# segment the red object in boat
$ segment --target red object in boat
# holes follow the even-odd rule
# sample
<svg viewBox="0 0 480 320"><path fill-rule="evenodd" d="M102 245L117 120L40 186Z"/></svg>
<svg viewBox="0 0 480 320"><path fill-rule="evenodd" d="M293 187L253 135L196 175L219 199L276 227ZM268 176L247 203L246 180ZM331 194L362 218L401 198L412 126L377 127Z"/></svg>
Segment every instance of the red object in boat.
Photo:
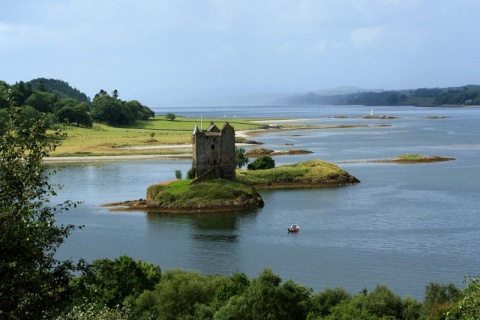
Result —
<svg viewBox="0 0 480 320"><path fill-rule="evenodd" d="M300 228L297 224L292 224L288 229L288 233L294 233L299 232Z"/></svg>

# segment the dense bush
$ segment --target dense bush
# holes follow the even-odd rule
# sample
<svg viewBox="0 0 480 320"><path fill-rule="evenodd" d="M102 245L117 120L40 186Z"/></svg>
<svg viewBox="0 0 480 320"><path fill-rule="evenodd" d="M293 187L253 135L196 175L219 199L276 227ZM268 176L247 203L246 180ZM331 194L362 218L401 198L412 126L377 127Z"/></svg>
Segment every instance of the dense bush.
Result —
<svg viewBox="0 0 480 320"><path fill-rule="evenodd" d="M271 169L275 167L275 162L272 157L268 156L263 156L256 158L252 163L248 164L247 169L250 170L254 170Z"/></svg>
<svg viewBox="0 0 480 320"><path fill-rule="evenodd" d="M127 256L122 256L114 260L106 259L102 259L94 261L81 276L76 278L72 283L78 301L85 300L90 303L94 303L101 307L106 306L111 308L117 305L121 305L126 298L131 297L135 298L141 294L144 290L152 290L161 278L161 272L160 268L148 262L136 261Z"/></svg>

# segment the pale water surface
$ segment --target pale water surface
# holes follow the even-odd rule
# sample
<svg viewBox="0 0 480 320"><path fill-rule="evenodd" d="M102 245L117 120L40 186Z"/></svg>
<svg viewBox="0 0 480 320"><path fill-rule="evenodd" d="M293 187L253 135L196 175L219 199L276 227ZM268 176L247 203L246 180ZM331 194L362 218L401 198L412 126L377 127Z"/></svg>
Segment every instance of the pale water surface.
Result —
<svg viewBox="0 0 480 320"><path fill-rule="evenodd" d="M341 163L341 167L361 180L360 184L343 188L275 191L261 191L266 207L248 212L183 215L111 212L100 205L104 203L144 198L147 185L174 178L174 171L180 169L185 175L191 164L189 160L133 161L60 165L62 170L52 181L65 185L56 202L65 199L84 201L84 205L58 216L59 223L86 226L72 234L58 252L59 258L84 258L88 260L123 255L154 262L164 269L179 268L198 271L208 274L231 274L239 270L254 278L265 268L270 268L284 280L291 279L317 291L329 287L341 286L354 293L366 288L370 290L380 283L388 285L396 294L422 299L425 287L429 282L452 283L462 287L463 276L480 274L480 212L479 208L480 166L480 108L456 109L449 108L375 107L374 113L400 117L394 120L366 120L358 117L370 113L370 107L352 106L326 106L268 107L183 108L175 111L176 115L224 117L234 123L237 117L302 118L301 123L320 124L388 124L388 127L295 131L263 135L254 139L267 143L263 146L277 150L293 148L312 150L314 154L276 157L277 165L318 158L329 161L388 158L407 153L416 153L453 157L456 161L408 165L371 163ZM301 225L300 234L287 234L287 228L292 222ZM347 115L348 119L334 119L334 115ZM430 116L448 117L441 119L429 119ZM164 114L172 110L156 110Z"/></svg>

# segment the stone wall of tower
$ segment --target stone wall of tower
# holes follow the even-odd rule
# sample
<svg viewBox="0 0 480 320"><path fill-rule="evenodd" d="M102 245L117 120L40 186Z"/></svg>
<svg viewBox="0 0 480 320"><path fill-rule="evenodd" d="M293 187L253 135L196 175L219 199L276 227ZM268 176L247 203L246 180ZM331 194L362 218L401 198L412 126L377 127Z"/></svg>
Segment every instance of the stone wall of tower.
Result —
<svg viewBox="0 0 480 320"><path fill-rule="evenodd" d="M221 130L212 123L207 130L199 130L195 127L192 137L193 163L196 179L208 173L208 178L214 178L235 179L235 137L234 128L227 123L224 126Z"/></svg>
<svg viewBox="0 0 480 320"><path fill-rule="evenodd" d="M225 179L229 179L231 180L235 179L236 175L235 152L235 132L233 127L228 123L226 123L221 130L221 158L221 177Z"/></svg>

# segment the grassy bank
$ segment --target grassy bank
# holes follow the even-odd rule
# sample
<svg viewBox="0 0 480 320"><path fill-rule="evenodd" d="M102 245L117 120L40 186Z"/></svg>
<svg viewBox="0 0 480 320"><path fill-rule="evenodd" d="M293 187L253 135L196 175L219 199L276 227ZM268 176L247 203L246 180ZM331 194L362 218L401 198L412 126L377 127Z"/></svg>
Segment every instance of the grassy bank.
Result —
<svg viewBox="0 0 480 320"><path fill-rule="evenodd" d="M179 149L143 149L125 148L128 147L149 147L165 145L179 145L191 143L191 134L195 125L201 126L201 120L198 118L188 118L178 117L173 121L166 120L162 115L155 118L144 121L139 121L136 125L128 127L113 127L95 123L92 128L85 128L70 126L64 126L60 128L63 132L67 134L67 137L55 151L50 156L87 156L157 154L177 154L186 152ZM263 125L250 119L229 119L230 124L237 130L255 130L261 128ZM203 118L203 125L205 130L212 120L219 127L223 126L225 119L221 118Z"/></svg>

